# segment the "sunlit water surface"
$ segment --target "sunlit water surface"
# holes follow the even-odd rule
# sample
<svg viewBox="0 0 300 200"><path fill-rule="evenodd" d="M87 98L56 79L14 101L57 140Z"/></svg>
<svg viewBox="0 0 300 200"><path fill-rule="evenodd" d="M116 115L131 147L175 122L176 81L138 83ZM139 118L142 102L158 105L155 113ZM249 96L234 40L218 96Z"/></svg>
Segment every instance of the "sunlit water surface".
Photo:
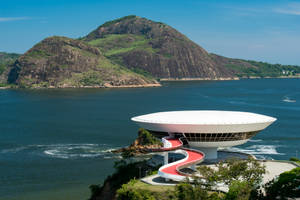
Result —
<svg viewBox="0 0 300 200"><path fill-rule="evenodd" d="M59 89L37 90L0 90L0 199L87 199L89 195L88 185L101 183L105 177L113 172L113 162L120 158L109 150L129 145L136 136L138 127L129 120L134 116L158 111L181 110L227 110L248 111L272 116L279 119L268 128L260 133L244 145L232 148L232 150L255 154L258 158L279 159L287 159L296 155L296 151L300 151L300 79L251 79L236 81L206 81L184 82L165 82L161 88L100 89Z"/></svg>

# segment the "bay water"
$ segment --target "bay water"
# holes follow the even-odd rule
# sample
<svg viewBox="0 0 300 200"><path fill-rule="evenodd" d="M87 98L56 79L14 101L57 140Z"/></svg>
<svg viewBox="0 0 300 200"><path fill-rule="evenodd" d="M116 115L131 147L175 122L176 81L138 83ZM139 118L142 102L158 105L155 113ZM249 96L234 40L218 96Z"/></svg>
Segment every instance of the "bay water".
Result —
<svg viewBox="0 0 300 200"><path fill-rule="evenodd" d="M181 110L228 110L253 112L276 117L277 121L265 130L259 133L246 144L231 148L231 150L250 153L260 158L285 160L300 154L300 79L245 79L237 81L201 81L163 82L163 87L153 88L86 89L18 89L0 90L0 199L6 200L39 199L87 199L89 195L88 185L102 183L106 176L112 173L114 161L120 159L118 155L112 154L110 150L129 145L136 138L138 126L129 120L133 116L162 111Z"/></svg>

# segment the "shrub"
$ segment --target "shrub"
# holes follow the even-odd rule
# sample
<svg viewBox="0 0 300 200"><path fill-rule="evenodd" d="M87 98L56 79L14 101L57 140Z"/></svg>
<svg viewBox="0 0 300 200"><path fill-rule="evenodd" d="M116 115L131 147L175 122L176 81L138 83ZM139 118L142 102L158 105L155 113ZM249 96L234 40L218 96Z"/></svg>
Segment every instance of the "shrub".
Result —
<svg viewBox="0 0 300 200"><path fill-rule="evenodd" d="M251 186L247 183L249 182L243 181L233 181L230 186L229 189L228 193L226 193L225 198L225 200L248 200L250 196L251 190Z"/></svg>
<svg viewBox="0 0 300 200"><path fill-rule="evenodd" d="M291 157L290 160L291 161L300 162L300 159L295 157Z"/></svg>
<svg viewBox="0 0 300 200"><path fill-rule="evenodd" d="M278 197L281 199L287 199L296 197L300 197L300 167L296 168L293 169L293 170L280 174L278 178L271 181L265 185L266 197L266 199L277 199Z"/></svg>
<svg viewBox="0 0 300 200"><path fill-rule="evenodd" d="M262 176L265 172L265 166L262 166L257 160L250 158L246 160L241 160L233 158L225 161L222 161L217 164L217 169L215 170L211 168L206 166L202 166L198 168L201 174L207 181L208 185L213 185L219 182L225 183L227 185L231 185L232 181L244 180L248 182L251 187L252 187L259 184L262 180Z"/></svg>
<svg viewBox="0 0 300 200"><path fill-rule="evenodd" d="M181 183L176 185L175 190L175 195L178 200L221 200L221 198L219 194L215 192L208 192L201 184L195 183L192 184L188 182L184 182L186 183Z"/></svg>
<svg viewBox="0 0 300 200"><path fill-rule="evenodd" d="M155 198L150 192L146 190L138 189L133 186L136 182L136 180L134 179L133 179L126 184L123 184L121 188L117 190L117 199L122 200L155 200Z"/></svg>
<svg viewBox="0 0 300 200"><path fill-rule="evenodd" d="M138 141L140 141L140 145L148 145L161 144L161 141L155 137L148 131L142 128L140 128L138 132Z"/></svg>
<svg viewBox="0 0 300 200"><path fill-rule="evenodd" d="M0 75L6 70L6 66L4 64L0 64Z"/></svg>
<svg viewBox="0 0 300 200"><path fill-rule="evenodd" d="M208 195L207 191L201 189L201 187L195 187L192 185L188 183L181 183L177 185L176 186L176 195L178 199L182 200L186 200L203 199L207 199Z"/></svg>

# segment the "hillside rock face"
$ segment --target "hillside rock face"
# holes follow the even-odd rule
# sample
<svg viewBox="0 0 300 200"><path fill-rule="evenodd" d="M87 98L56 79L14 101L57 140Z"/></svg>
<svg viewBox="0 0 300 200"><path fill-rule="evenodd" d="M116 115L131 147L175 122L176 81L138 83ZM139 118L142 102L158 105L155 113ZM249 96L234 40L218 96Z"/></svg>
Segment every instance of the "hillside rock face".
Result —
<svg viewBox="0 0 300 200"><path fill-rule="evenodd" d="M12 66L15 61L20 55L21 54L12 53L0 52L0 88L3 85L7 84L7 78L10 70Z"/></svg>
<svg viewBox="0 0 300 200"><path fill-rule="evenodd" d="M131 69L135 69L137 68L145 71L158 78L208 78L212 79L220 77L233 77L234 75L231 71L217 64L206 51L173 28L165 24L134 16L129 16L114 21L108 22L104 24L86 36L83 40L100 48L110 58L117 61ZM132 43L130 47L120 45L117 39L121 38L120 36L124 36L123 40L127 40L127 44ZM117 35L118 35L115 40L110 40ZM122 49L114 52L114 49Z"/></svg>
<svg viewBox="0 0 300 200"><path fill-rule="evenodd" d="M72 39L65 37L53 37L47 38L37 44L23 55L0 53L0 87L15 83L17 87L31 87L36 88L45 87L49 88L56 87L129 87L160 86L154 78L165 79L234 79L238 77L276 77L284 75L300 75L300 67L287 65L271 64L260 62L228 58L206 52L204 49L173 28L163 23L153 21L135 16L128 16L105 23L83 38L77 39Z"/></svg>
<svg viewBox="0 0 300 200"><path fill-rule="evenodd" d="M129 85L135 85L133 86L152 84L158 84L155 80L148 79L116 64L114 64L102 55L98 48L89 45L81 41L63 37L51 37L45 39L36 45L17 60L9 74L8 79L8 83L15 83L21 87L109 87Z"/></svg>

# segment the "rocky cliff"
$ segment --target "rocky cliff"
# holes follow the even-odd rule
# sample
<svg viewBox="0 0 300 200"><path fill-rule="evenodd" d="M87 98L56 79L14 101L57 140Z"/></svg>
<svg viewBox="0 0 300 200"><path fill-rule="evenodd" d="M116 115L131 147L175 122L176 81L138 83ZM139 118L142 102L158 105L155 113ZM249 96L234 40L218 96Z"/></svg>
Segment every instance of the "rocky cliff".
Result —
<svg viewBox="0 0 300 200"><path fill-rule="evenodd" d="M0 87L3 86L5 86L7 83L7 77L10 70L13 64L20 55L21 54L12 53L0 52Z"/></svg>
<svg viewBox="0 0 300 200"><path fill-rule="evenodd" d="M265 77L292 76L300 74L300 67L287 65L271 64L260 62L228 58L207 52L201 47L173 28L161 22L155 22L147 19L132 15L104 23L96 29L86 36L79 39L72 39L64 37L53 37L47 38L37 44L24 54L17 59L14 64L5 64L1 63L1 53L0 56L0 84L6 83L15 84L20 87L120 87L158 86L160 84L154 79L234 79L240 77Z"/></svg>
<svg viewBox="0 0 300 200"><path fill-rule="evenodd" d="M14 64L13 68L10 72L8 78L8 83L14 83L21 87L32 87L36 88L41 87L108 87L131 86L138 86L156 84L158 83L154 79L148 78L133 72L112 62L102 55L99 49L81 41L63 37L49 37L37 44L18 59Z"/></svg>
<svg viewBox="0 0 300 200"><path fill-rule="evenodd" d="M204 49L173 28L163 23L156 22L143 18L135 16L128 16L114 21L108 22L102 25L81 40L99 48L107 57L131 69L145 71L158 78L207 78L214 79L220 77L232 77L235 75L232 71L217 64Z"/></svg>

